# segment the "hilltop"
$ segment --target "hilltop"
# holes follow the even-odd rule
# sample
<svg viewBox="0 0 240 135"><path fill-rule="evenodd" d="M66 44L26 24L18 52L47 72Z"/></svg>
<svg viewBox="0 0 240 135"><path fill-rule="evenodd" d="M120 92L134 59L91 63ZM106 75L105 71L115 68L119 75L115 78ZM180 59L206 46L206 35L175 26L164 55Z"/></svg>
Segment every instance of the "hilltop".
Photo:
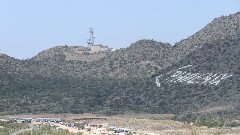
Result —
<svg viewBox="0 0 240 135"><path fill-rule="evenodd" d="M216 18L211 22L199 31L194 34L186 39L184 39L179 42L178 42L175 44L177 56L178 54L180 59L183 55L183 57L192 52L199 49L200 48L206 43L216 42L214 41L219 40L220 40L228 38L233 38L239 35L240 23L239 21L240 17L240 12L238 12L234 14L230 14L229 16L223 16Z"/></svg>
<svg viewBox="0 0 240 135"><path fill-rule="evenodd" d="M85 51L87 49L83 46L70 46L64 45L66 46L57 46L43 51L38 54L32 58L31 59L31 60L36 61L45 61L53 59L60 56L64 57L66 61L79 61L90 62L98 60L106 56L106 53L94 53L90 54L89 52Z"/></svg>

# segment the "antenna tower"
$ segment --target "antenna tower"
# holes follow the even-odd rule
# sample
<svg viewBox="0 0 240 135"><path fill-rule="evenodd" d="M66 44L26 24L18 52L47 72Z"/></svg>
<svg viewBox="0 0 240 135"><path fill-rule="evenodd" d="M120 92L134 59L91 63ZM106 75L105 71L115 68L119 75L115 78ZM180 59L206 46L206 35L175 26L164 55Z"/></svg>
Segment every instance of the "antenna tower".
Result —
<svg viewBox="0 0 240 135"><path fill-rule="evenodd" d="M89 47L92 45L94 45L94 40L95 38L93 28L90 27L89 30L89 39L87 40L88 46Z"/></svg>

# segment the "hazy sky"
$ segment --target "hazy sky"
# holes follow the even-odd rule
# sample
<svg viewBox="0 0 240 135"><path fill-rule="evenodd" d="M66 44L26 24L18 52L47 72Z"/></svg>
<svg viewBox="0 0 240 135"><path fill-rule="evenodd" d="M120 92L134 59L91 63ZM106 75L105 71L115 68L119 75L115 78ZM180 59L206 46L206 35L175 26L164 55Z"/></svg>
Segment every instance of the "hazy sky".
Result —
<svg viewBox="0 0 240 135"><path fill-rule="evenodd" d="M88 31L89 27L93 27L95 31L95 43L100 44L107 45L114 48L124 48L138 40L143 39L152 39L163 42L168 42L173 45L180 40L192 35L213 20L213 19L222 15L228 15L240 11L240 0L0 0L0 46L1 52L20 59L24 59L33 57L39 52L58 45L78 45L87 46L86 42L89 35Z"/></svg>

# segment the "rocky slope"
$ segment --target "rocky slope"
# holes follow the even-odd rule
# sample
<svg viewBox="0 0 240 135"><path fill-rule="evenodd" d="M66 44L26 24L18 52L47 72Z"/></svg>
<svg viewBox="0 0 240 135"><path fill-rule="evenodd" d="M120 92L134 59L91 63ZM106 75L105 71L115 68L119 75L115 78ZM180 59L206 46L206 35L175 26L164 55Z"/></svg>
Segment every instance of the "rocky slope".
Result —
<svg viewBox="0 0 240 135"><path fill-rule="evenodd" d="M197 32L193 35L188 38L176 43L175 46L176 47L175 52L178 59L180 59L190 53L202 47L205 43L209 43L213 42L217 40L234 37L239 34L240 30L240 12L226 16L222 16L218 18L216 18L211 22L199 31Z"/></svg>
<svg viewBox="0 0 240 135"><path fill-rule="evenodd" d="M240 102L239 98L240 96L240 73L239 75L240 67L240 35L238 35L233 39L223 39L215 42L207 43L200 49L186 56L186 58L163 70L157 75L156 74L157 79L156 80L159 84L160 88L169 93L174 100L171 100L167 103L175 106L177 110L181 111L188 110L189 112L196 111L204 112L218 111L219 107L221 111L225 111L238 110ZM212 111L208 108L212 108Z"/></svg>

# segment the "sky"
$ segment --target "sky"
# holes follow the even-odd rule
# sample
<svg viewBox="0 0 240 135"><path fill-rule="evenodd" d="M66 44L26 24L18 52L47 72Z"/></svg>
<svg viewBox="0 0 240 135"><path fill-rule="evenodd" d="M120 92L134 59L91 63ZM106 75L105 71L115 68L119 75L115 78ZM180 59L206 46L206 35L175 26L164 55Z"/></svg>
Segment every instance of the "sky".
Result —
<svg viewBox="0 0 240 135"><path fill-rule="evenodd" d="M72 45L87 46L87 40L89 37L89 27L93 27L95 34L95 43L106 45L113 48L125 48L140 39L152 39L163 42L168 42L173 45L177 42L190 36L198 31L209 23L215 18L225 15L233 14L240 11L240 0L0 0L0 52L19 59L27 59L36 55L40 52L55 46L64 45Z"/></svg>

